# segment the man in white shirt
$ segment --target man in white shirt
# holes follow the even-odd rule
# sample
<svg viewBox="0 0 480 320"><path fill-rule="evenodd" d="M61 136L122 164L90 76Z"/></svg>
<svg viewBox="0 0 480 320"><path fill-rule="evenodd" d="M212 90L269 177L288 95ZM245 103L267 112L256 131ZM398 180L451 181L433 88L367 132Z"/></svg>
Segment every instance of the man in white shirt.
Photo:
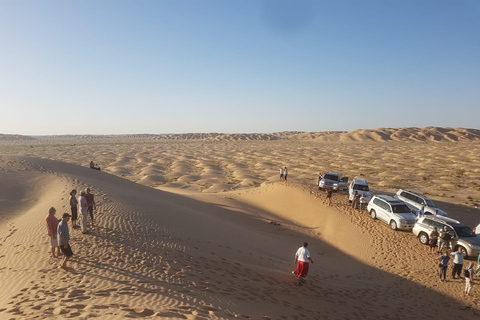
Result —
<svg viewBox="0 0 480 320"><path fill-rule="evenodd" d="M309 263L310 261L313 265L313 260L311 259L310 254L307 248L309 243L305 242L304 242L302 247L300 247L297 251L295 255L295 260L296 270L291 272L296 275L298 279L298 285L303 285L305 282L305 277L307 276L309 268Z"/></svg>
<svg viewBox="0 0 480 320"><path fill-rule="evenodd" d="M82 190L79 197L78 198L78 204L80 211L82 215L82 222L81 229L84 234L88 232L87 229L87 225L88 207L88 203L85 197L85 192L86 191Z"/></svg>
<svg viewBox="0 0 480 320"><path fill-rule="evenodd" d="M280 181L283 181L284 179L284 169L282 168L280 168Z"/></svg>

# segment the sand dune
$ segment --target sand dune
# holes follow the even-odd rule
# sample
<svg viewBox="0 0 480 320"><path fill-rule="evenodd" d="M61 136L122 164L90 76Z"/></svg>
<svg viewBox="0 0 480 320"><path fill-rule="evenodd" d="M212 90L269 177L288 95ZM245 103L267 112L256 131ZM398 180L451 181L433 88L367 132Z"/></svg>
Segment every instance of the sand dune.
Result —
<svg viewBox="0 0 480 320"><path fill-rule="evenodd" d="M15 216L0 226L0 318L39 319L47 318L116 319L126 318L225 319L386 319L477 318L477 296L464 300L461 294L463 283L458 281L439 283L435 275L436 262L410 233L390 231L388 227L350 209L343 195L334 195L335 207L324 207L322 194L318 194L315 189L292 184L272 183L259 188L216 194L195 193L188 197L153 189L110 174L71 164L36 158L3 157L1 176L20 172L32 176L36 184L26 180L15 182L18 189L27 190L34 185L36 192L26 198L25 210L15 209ZM67 273L57 271L58 262L48 257L49 245L45 234L44 219L48 208L52 205L62 212L67 210L67 194L71 188L81 188L92 187L98 201L97 226L89 235L83 235L77 230L72 230L72 246L76 254L72 264L73 270ZM305 239L309 242L314 262L306 286L294 286L293 253Z"/></svg>
<svg viewBox="0 0 480 320"><path fill-rule="evenodd" d="M244 133L238 134L216 133L195 133L173 134L135 134L113 135L65 135L43 136L35 137L16 135L0 135L0 141L47 140L75 140L79 139L86 140L111 140L115 141L128 140L146 140L203 141L266 141L289 140L316 140L324 142L378 142L401 141L421 142L430 141L434 142L449 141L480 141L480 130L476 129L458 128L428 127L420 128L412 127L410 128L389 128L367 129L360 129L349 132L343 131L331 131L309 132L290 131L270 133Z"/></svg>

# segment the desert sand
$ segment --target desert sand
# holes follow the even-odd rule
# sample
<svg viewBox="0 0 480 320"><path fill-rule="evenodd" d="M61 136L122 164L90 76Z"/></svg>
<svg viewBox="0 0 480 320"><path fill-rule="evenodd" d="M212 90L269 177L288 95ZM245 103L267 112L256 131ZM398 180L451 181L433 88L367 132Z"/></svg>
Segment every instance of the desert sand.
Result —
<svg viewBox="0 0 480 320"><path fill-rule="evenodd" d="M265 135L262 140L253 135L208 136L185 139L160 139L149 137L53 137L25 140L17 136L0 144L0 319L111 319L134 318L209 319L478 319L480 291L475 286L472 297L463 297L464 283L460 280L438 281L436 254L430 254L410 232L393 232L387 226L349 207L346 194L334 194L334 206L328 208L315 185L319 173L331 170L350 177L358 176L368 180L377 193L394 191L400 187L424 193L439 203L450 215L472 227L479 223L480 190L477 182L480 174L479 143L474 131L434 128L404 130L384 129L346 133L296 133ZM90 186L97 200L96 225L87 236L71 228L71 245L75 254L68 272L58 270L60 260L49 257L49 242L44 221L50 207L57 207L57 216L69 211L68 196L71 189L83 189ZM305 286L297 287L292 273L295 250L306 240L314 261ZM279 182L278 170L281 165L289 167L289 183ZM99 164L103 171L90 170L87 164L92 160Z"/></svg>

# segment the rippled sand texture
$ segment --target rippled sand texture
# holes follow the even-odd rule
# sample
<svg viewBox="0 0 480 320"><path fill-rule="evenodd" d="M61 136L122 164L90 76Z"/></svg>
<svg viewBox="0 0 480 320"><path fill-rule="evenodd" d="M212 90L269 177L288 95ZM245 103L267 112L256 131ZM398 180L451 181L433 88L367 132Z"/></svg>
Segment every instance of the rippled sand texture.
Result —
<svg viewBox="0 0 480 320"><path fill-rule="evenodd" d="M154 141L145 139L135 140L128 139L116 141L94 140L78 140L24 142L1 147L5 154L40 156L86 166L92 159L106 171L141 184L157 188L178 188L212 193L255 187L265 183L279 180L279 167L287 166L290 180L314 185L320 172L333 171L349 177L360 177L366 179L374 189L394 191L400 187L423 193L433 198L473 206L480 203L480 141L448 142L355 142L351 143L307 141L223 141L219 142L197 141Z"/></svg>

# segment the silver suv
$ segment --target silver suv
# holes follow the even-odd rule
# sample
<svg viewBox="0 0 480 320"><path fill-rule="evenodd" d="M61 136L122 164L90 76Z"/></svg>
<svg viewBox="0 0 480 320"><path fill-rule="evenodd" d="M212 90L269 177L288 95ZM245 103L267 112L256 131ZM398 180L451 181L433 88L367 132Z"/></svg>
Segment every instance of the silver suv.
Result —
<svg viewBox="0 0 480 320"><path fill-rule="evenodd" d="M319 184L319 189L321 190L331 188L336 191L339 189L340 176L338 173L328 172L320 179Z"/></svg>
<svg viewBox="0 0 480 320"><path fill-rule="evenodd" d="M428 198L422 195L409 191L400 189L394 196L396 198L404 202L412 209L416 211L424 207L424 211L426 215L431 215L435 214L436 210L438 210L438 215L445 216L449 216L446 212L438 208L434 202Z"/></svg>
<svg viewBox="0 0 480 320"><path fill-rule="evenodd" d="M368 184L366 180L363 180L355 178L350 184L348 189L349 195L349 202L352 202L354 198L355 194L355 192L358 192L359 197L360 195L364 194L367 200L368 201L369 201L371 197L371 193L370 193Z"/></svg>
<svg viewBox="0 0 480 320"><path fill-rule="evenodd" d="M373 219L378 219L390 225L391 229L395 230L400 229L408 230L412 229L414 225L416 220L414 215L406 204L401 201L390 196L384 195L374 195L368 204L367 209Z"/></svg>
<svg viewBox="0 0 480 320"><path fill-rule="evenodd" d="M449 232L454 235L451 241L451 249L455 251L460 248L469 257L477 257L480 253L480 239L469 227L464 225L458 221L447 217L437 216L424 216L417 221L412 231L422 244L428 244L431 233L435 226L440 231L446 227Z"/></svg>

